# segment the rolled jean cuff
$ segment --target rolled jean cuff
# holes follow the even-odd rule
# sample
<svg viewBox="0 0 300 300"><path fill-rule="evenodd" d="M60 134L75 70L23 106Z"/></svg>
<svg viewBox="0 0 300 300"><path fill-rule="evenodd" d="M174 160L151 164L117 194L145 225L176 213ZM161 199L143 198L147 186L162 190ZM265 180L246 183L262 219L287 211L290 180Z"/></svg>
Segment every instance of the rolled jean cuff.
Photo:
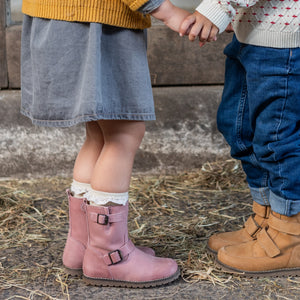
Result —
<svg viewBox="0 0 300 300"><path fill-rule="evenodd" d="M270 195L270 189L267 187L256 188L252 187L249 186L252 197L255 202L261 205L266 206L270 205L269 199Z"/></svg>
<svg viewBox="0 0 300 300"><path fill-rule="evenodd" d="M298 214L300 211L300 200L295 200L285 199L281 197L276 195L271 191L270 190L270 195L269 199L272 211L289 217Z"/></svg>
<svg viewBox="0 0 300 300"><path fill-rule="evenodd" d="M144 14L148 14L152 12L160 6L165 0L149 0L149 1L139 8L138 11Z"/></svg>

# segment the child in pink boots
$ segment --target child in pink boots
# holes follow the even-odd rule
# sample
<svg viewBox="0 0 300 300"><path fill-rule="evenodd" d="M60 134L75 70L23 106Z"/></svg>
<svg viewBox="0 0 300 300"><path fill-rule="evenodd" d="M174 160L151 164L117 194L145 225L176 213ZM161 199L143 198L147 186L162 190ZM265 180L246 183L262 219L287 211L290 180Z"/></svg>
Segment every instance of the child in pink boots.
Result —
<svg viewBox="0 0 300 300"><path fill-rule="evenodd" d="M85 282L96 285L123 287L144 287L157 286L171 282L179 277L180 271L175 261L171 259L156 257L152 249L136 247L129 239L127 227L128 209L128 191L135 154L143 138L145 130L144 121L155 119L154 106L146 52L146 28L151 25L150 14L177 32L182 21L190 14L186 11L176 7L168 0L87 0L83 1L37 0L23 0L23 10L24 16L22 39L22 113L30 118L34 124L44 126L68 127L84 121L86 128L86 139L77 157L74 168L74 180L68 195L69 199L70 223L69 233L63 257L63 263L70 274L83 274Z"/></svg>

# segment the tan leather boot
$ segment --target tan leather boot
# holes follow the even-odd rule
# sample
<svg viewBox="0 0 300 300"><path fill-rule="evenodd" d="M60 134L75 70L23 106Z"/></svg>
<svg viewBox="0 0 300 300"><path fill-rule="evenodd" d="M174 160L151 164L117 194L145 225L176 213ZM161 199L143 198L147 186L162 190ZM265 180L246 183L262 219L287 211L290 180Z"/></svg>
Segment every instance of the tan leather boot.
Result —
<svg viewBox="0 0 300 300"><path fill-rule="evenodd" d="M225 246L238 244L250 241L256 238L257 233L267 225L267 221L269 217L270 211L270 206L263 206L253 201L253 208L254 215L250 216L245 223L243 228L239 230L231 232L218 233L211 236L208 241L207 249L214 254L217 254L218 250Z"/></svg>
<svg viewBox="0 0 300 300"><path fill-rule="evenodd" d="M103 286L127 287L138 288L157 286L168 283L178 278L180 274L179 268L174 260L166 258L161 258L149 255L134 246L134 245L128 238L127 220L128 212L128 204L125 206L113 206L109 207L95 206L87 205L88 232L89 236L87 250L86 248L83 264L83 269L84 281L89 284Z"/></svg>
<svg viewBox="0 0 300 300"><path fill-rule="evenodd" d="M226 270L230 272L237 272L249 277L270 276L277 276L284 275L293 276L300 275L300 213L294 216L290 217L271 212L268 223L269 227L261 230L257 235L257 239L249 242L236 245L227 246L222 248L218 251L218 257L217 262Z"/></svg>
<svg viewBox="0 0 300 300"><path fill-rule="evenodd" d="M87 245L88 236L87 225L86 210L87 200L83 198L77 198L73 196L69 190L67 190L68 199L69 207L69 230L67 239L63 254L63 263L66 273L79 276L82 275L82 269L83 259ZM150 255L154 256L156 252L152 249L147 247L137 247L142 251Z"/></svg>

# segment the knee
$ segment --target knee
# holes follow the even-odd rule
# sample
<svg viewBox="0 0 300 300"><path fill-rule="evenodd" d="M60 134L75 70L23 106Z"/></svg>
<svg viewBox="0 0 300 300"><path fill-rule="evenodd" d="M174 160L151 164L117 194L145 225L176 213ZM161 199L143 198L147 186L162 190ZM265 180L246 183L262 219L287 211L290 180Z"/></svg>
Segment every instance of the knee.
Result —
<svg viewBox="0 0 300 300"><path fill-rule="evenodd" d="M268 131L268 127L266 126L262 127L261 125L255 132L253 141L253 145L254 151L261 162L279 162L283 161L288 158L293 158L295 162L297 161L300 156L300 141L299 132L295 132L291 133L286 131L278 134L272 130Z"/></svg>
<svg viewBox="0 0 300 300"><path fill-rule="evenodd" d="M118 145L126 151L127 148L130 151L137 150L141 143L145 133L145 122L127 121L113 121L107 122L103 121L106 123L103 127L103 122L101 126L103 131L105 144L107 145L111 144Z"/></svg>
<svg viewBox="0 0 300 300"><path fill-rule="evenodd" d="M136 124L133 124L133 123L129 125L129 128L125 129L120 135L120 141L125 148L127 148L127 147L131 150L136 151L139 147L143 139L145 132L145 123L143 122L133 122Z"/></svg>
<svg viewBox="0 0 300 300"><path fill-rule="evenodd" d="M143 122L132 122L132 124L129 124L128 132L125 128L125 135L130 135L137 143L141 143L142 140L144 136L145 132L145 123Z"/></svg>

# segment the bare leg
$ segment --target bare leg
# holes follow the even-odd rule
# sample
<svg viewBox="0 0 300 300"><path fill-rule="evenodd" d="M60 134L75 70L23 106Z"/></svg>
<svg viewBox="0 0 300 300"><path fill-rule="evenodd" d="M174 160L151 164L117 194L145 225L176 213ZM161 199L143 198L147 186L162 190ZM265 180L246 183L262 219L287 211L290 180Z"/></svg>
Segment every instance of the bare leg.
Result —
<svg viewBox="0 0 300 300"><path fill-rule="evenodd" d="M73 177L76 181L84 183L90 183L94 167L100 155L104 143L103 139L103 135L101 129L96 121L86 123L86 139L76 159L73 173Z"/></svg>
<svg viewBox="0 0 300 300"><path fill-rule="evenodd" d="M95 190L112 193L120 193L127 192L129 188L134 158L142 140L145 132L145 122L117 120L102 120L97 122L102 130L104 141L104 145L94 168L90 182L93 189Z"/></svg>

